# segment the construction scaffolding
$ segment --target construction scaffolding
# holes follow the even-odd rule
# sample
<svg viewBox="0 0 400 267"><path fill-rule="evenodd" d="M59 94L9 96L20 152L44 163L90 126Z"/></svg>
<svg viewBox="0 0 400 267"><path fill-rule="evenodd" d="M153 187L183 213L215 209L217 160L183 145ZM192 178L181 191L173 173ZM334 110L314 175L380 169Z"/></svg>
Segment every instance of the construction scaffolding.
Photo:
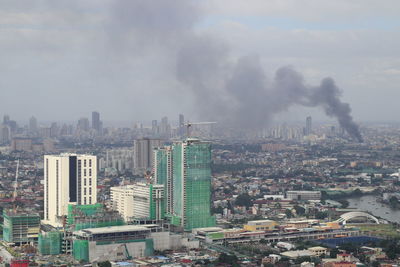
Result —
<svg viewBox="0 0 400 267"><path fill-rule="evenodd" d="M87 205L74 205L70 204L68 207L67 224L66 228L70 231L75 231L83 229L104 227L111 226L119 226L125 224L122 218L117 211L111 211L105 209L104 205L97 203L99 204Z"/></svg>
<svg viewBox="0 0 400 267"><path fill-rule="evenodd" d="M208 227L215 226L215 217L211 215L210 207L211 199L211 147L210 143L200 141L194 138L189 138L185 141L174 144L173 149L173 171L174 191L173 195L174 199L174 209L172 218L174 222L180 222L182 227L186 230L190 230L194 228Z"/></svg>
<svg viewBox="0 0 400 267"><path fill-rule="evenodd" d="M3 216L4 220L3 229L3 237L4 241L17 244L17 245L29 243L33 242L36 243L38 239L38 235L40 230L40 217L38 213L26 211L3 210Z"/></svg>
<svg viewBox="0 0 400 267"><path fill-rule="evenodd" d="M62 232L54 231L50 231L52 232L43 232L39 234L39 238L38 243L39 252L43 255L57 255L61 253L62 236Z"/></svg>

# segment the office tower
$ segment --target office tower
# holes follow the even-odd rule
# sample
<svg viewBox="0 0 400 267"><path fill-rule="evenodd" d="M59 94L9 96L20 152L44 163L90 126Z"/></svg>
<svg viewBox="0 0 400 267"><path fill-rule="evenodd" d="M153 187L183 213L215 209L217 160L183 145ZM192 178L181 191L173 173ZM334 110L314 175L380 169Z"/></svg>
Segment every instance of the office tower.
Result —
<svg viewBox="0 0 400 267"><path fill-rule="evenodd" d="M90 124L88 118L81 118L78 120L77 129L77 130L84 131L84 132L88 131L90 127L89 128Z"/></svg>
<svg viewBox="0 0 400 267"><path fill-rule="evenodd" d="M36 134L38 131L37 119L33 116L29 119L29 133L32 134Z"/></svg>
<svg viewBox="0 0 400 267"><path fill-rule="evenodd" d="M185 127L184 116L183 114L179 114L179 131L178 133L180 137L183 137L185 134Z"/></svg>
<svg viewBox="0 0 400 267"><path fill-rule="evenodd" d="M155 139L143 138L144 139L139 139L134 141L134 173L137 174L142 174L152 169L151 168L153 163L153 149L162 146L163 141L159 139Z"/></svg>
<svg viewBox="0 0 400 267"><path fill-rule="evenodd" d="M100 132L101 128L100 127L100 116L99 112L95 111L93 111L92 114L92 129L97 130L95 131Z"/></svg>
<svg viewBox="0 0 400 267"><path fill-rule="evenodd" d="M95 204L97 201L97 193L96 189L97 183L97 167L96 156L88 155L66 154L58 155L45 155L44 160L44 222L54 226L61 226L61 217L67 215L68 204L75 204L80 205Z"/></svg>
<svg viewBox="0 0 400 267"><path fill-rule="evenodd" d="M173 181L172 150L172 146L166 146L162 148L156 148L154 151L154 157L153 172L156 184L160 184L164 185L165 210L166 213L171 214L173 213Z"/></svg>
<svg viewBox="0 0 400 267"><path fill-rule="evenodd" d="M312 118L313 117L309 116L306 118L306 122L305 135L307 136L312 134Z"/></svg>

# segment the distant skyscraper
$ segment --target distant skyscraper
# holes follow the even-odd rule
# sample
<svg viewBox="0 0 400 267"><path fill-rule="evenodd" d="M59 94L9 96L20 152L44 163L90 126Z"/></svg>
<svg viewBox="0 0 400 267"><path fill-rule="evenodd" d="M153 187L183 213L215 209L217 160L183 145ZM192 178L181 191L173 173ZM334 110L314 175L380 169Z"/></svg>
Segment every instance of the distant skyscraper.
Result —
<svg viewBox="0 0 400 267"><path fill-rule="evenodd" d="M77 129L81 131L88 131L90 127L90 124L88 118L82 118L78 120Z"/></svg>
<svg viewBox="0 0 400 267"><path fill-rule="evenodd" d="M6 144L10 142L11 138L10 128L6 125L0 125L0 144Z"/></svg>
<svg viewBox="0 0 400 267"><path fill-rule="evenodd" d="M203 142L197 139L191 138L181 142L177 142L173 144L172 149L167 147L154 152L156 158L154 162L156 182L164 185L166 200L166 208L167 216L170 220L171 224L181 227L186 230L190 230L194 228L215 226L215 218L211 214L210 208L211 198L211 143ZM169 202L171 198L172 203Z"/></svg>
<svg viewBox="0 0 400 267"><path fill-rule="evenodd" d="M151 169L153 162L153 150L158 147L162 146L163 142L163 141L159 139L154 139L144 138L142 139L138 139L134 141L134 173L137 174L142 174L147 171L151 170Z"/></svg>
<svg viewBox="0 0 400 267"><path fill-rule="evenodd" d="M44 222L54 226L58 226L62 225L61 217L67 214L68 204L75 204L79 205L94 204L97 202L97 167L96 156L88 155L64 154L59 155L45 155L44 160Z"/></svg>
<svg viewBox="0 0 400 267"><path fill-rule="evenodd" d="M32 134L37 134L38 130L37 120L33 115L29 120L29 132Z"/></svg>
<svg viewBox="0 0 400 267"><path fill-rule="evenodd" d="M153 135L157 135L158 133L158 124L157 120L153 120L152 123L152 133Z"/></svg>
<svg viewBox="0 0 400 267"><path fill-rule="evenodd" d="M101 128L100 113L96 111L93 111L92 114L92 129L97 130L95 131L100 132Z"/></svg>
<svg viewBox="0 0 400 267"><path fill-rule="evenodd" d="M4 115L3 118L3 124L7 124L10 120L10 119L9 115Z"/></svg>
<svg viewBox="0 0 400 267"><path fill-rule="evenodd" d="M179 136L183 137L185 134L185 127L184 116L183 114L179 114Z"/></svg>
<svg viewBox="0 0 400 267"><path fill-rule="evenodd" d="M160 135L164 138L169 138L170 132L170 125L168 123L168 117L163 117L161 120L159 134L160 132Z"/></svg>
<svg viewBox="0 0 400 267"><path fill-rule="evenodd" d="M312 134L312 118L313 117L309 116L306 118L306 122L305 135L307 136Z"/></svg>

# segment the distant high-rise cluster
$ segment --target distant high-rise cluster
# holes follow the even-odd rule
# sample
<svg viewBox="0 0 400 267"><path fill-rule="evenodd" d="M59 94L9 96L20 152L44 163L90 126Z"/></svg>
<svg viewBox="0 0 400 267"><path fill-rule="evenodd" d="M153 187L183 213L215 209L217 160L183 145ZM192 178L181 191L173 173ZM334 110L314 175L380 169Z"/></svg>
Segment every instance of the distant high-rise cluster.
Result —
<svg viewBox="0 0 400 267"><path fill-rule="evenodd" d="M163 142L161 139L157 139L143 138L144 139L140 139L134 140L134 163L133 161L134 169L134 173L139 175L143 175L146 171L150 171L152 166L153 160L153 150L158 147L162 146Z"/></svg>

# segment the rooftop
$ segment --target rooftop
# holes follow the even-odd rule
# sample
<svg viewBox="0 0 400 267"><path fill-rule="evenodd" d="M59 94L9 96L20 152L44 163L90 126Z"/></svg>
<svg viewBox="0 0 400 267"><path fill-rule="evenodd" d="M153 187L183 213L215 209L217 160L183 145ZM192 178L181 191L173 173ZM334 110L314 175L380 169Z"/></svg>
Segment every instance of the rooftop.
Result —
<svg viewBox="0 0 400 267"><path fill-rule="evenodd" d="M95 228L90 228L78 231L78 233L95 234L100 234L115 233L126 232L143 231L147 231L154 227L158 227L159 226L155 224L151 224L149 225L132 225L114 226Z"/></svg>

